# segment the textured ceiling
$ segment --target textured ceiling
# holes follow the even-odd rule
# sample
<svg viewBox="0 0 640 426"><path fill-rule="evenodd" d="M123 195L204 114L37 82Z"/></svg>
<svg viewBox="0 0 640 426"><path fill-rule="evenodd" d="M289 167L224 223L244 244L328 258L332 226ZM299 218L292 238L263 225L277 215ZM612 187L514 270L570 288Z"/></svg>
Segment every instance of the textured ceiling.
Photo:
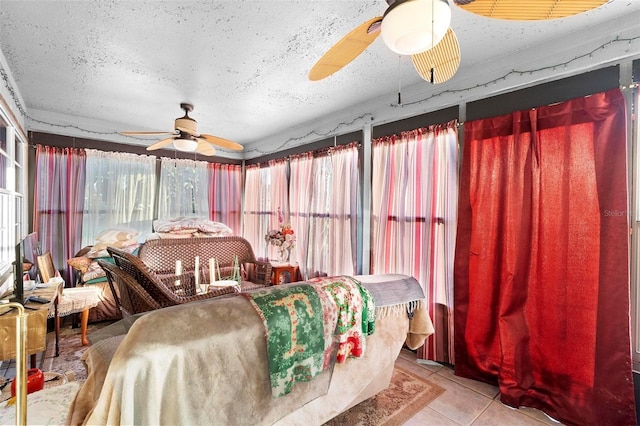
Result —
<svg viewBox="0 0 640 426"><path fill-rule="evenodd" d="M312 82L307 79L307 72L326 50L357 25L384 12L387 5L383 0L299 1L18 1L0 0L0 47L24 105L28 130L52 130L62 134L71 131L99 139L123 141L115 132L129 130L173 130L173 119L181 115L179 102L191 102L196 106L191 116L198 121L200 131L236 141L250 147L293 128L313 128L314 122L338 111L354 109L367 101L393 102L399 86L429 85L418 77L407 57L400 58L388 50L380 38L344 69L322 81ZM542 22L507 22L478 17L453 6L452 27L458 36L462 58L459 74L492 61L554 40L561 43L565 35L590 27L614 33L616 19L640 18L640 0L612 0L600 8L574 17ZM148 145L156 140L128 138L125 142ZM457 75L448 83L455 88Z"/></svg>

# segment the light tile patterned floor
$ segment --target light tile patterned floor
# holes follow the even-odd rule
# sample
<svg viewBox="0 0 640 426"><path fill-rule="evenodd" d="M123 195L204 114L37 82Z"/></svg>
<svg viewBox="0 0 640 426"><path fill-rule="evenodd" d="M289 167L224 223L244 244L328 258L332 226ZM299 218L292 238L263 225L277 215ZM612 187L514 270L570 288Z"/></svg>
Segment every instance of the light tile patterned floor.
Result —
<svg viewBox="0 0 640 426"><path fill-rule="evenodd" d="M499 399L499 392L497 387L484 383L455 376L451 368L440 365L434 365L418 363L415 354L404 349L395 363L417 375L427 378L434 383L444 388L446 391L406 422L404 426L498 426L503 425L514 426L519 425L526 426L561 425L538 410L525 408L516 410L501 403Z"/></svg>

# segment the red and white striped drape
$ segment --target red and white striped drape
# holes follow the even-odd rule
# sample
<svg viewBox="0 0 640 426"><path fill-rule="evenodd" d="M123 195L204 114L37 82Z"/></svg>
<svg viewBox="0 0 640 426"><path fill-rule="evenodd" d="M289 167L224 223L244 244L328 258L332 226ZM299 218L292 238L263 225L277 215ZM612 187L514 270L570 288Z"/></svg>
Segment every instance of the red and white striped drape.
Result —
<svg viewBox="0 0 640 426"><path fill-rule="evenodd" d="M291 178L290 182L291 206L291 223L298 236L296 256L303 278L326 275L356 275L356 255L357 215L359 196L359 187L358 146L357 143L330 148L327 153L313 157L311 153L291 157Z"/></svg>
<svg viewBox="0 0 640 426"><path fill-rule="evenodd" d="M33 227L38 236L43 252L50 251L57 270L67 270L65 278L68 284L73 276L71 268L67 266L67 259L72 258L81 247L81 239L85 185L85 175L86 155L84 149L68 148L60 148L37 145L35 174Z"/></svg>
<svg viewBox="0 0 640 426"><path fill-rule="evenodd" d="M431 317L436 331L417 352L419 357L453 364L453 271L457 218L458 184L458 150L456 120L445 124L432 126L374 140L372 147L372 250L371 269L374 274L399 273L414 276L423 286Z"/></svg>
<svg viewBox="0 0 640 426"><path fill-rule="evenodd" d="M233 231L234 235L240 235L241 231L242 189L242 166L229 164L209 163L208 165L210 177L210 182L208 194L211 220L223 223L230 227Z"/></svg>
<svg viewBox="0 0 640 426"><path fill-rule="evenodd" d="M297 236L296 246L293 252L294 260L298 261L302 279L307 279L308 275L306 261L310 249L309 242L309 230L310 218L308 212L310 205L310 195L312 191L312 175L313 155L312 151L296 155L290 157L290 167L291 171L289 189L290 187L290 214L292 227Z"/></svg>
<svg viewBox="0 0 640 426"><path fill-rule="evenodd" d="M270 229L276 229L278 225L277 211L278 207L283 213L287 222L289 210L287 188L288 190L287 167L287 159L282 159L268 161L268 167L257 165L248 165L246 169L243 217L244 221L243 228L243 235L251 244L256 256L277 257L274 249L266 245L265 236Z"/></svg>

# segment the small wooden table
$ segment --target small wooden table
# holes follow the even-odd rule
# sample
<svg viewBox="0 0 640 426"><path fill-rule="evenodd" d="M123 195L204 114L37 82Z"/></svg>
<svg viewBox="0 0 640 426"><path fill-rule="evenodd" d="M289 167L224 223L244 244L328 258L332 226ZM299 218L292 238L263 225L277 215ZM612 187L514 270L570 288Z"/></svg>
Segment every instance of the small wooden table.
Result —
<svg viewBox="0 0 640 426"><path fill-rule="evenodd" d="M49 303L40 303L28 302L25 306L25 312L27 315L27 324L26 353L31 355L31 366L35 368L35 354L46 350L47 319L51 310L53 317L57 317L57 305L59 289L62 284L54 284L44 288L36 288L31 295L36 296L49 300ZM0 360L15 359L16 353L16 318L18 311L14 309L4 308L0 304ZM56 346L58 343L58 335L56 335Z"/></svg>
<svg viewBox="0 0 640 426"><path fill-rule="evenodd" d="M272 285L276 285L286 283L295 282L299 280L298 275L299 268L297 263L280 262L274 261L270 261L272 268Z"/></svg>

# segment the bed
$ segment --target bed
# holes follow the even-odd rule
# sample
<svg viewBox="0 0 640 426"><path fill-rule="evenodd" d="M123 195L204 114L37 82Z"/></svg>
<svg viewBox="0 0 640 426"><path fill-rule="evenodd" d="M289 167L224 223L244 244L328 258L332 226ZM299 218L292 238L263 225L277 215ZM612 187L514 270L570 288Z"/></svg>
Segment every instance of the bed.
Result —
<svg viewBox="0 0 640 426"><path fill-rule="evenodd" d="M242 294L158 310L113 325L89 337L95 341L83 356L89 376L76 396L69 414L68 424L243 424L260 425L283 424L321 424L389 386L395 361L405 342L415 349L433 331L420 285L414 278L401 275L353 276L369 293L375 304L375 331L366 338L366 349L361 356L333 364L309 381L295 383L291 391L281 396L274 396L270 378L265 324L250 300ZM286 290L286 286L272 286L262 292Z"/></svg>

